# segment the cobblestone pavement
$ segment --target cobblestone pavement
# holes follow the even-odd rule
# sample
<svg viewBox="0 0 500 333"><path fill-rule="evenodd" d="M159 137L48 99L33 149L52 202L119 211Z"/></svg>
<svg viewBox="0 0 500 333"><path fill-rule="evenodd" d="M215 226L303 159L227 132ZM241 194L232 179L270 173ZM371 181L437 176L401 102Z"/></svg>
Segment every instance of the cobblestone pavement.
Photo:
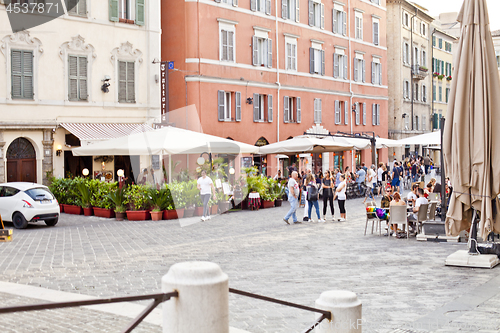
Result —
<svg viewBox="0 0 500 333"><path fill-rule="evenodd" d="M58 225L51 228L35 224L24 230L15 230L12 243L0 243L0 280L93 296L119 296L158 292L161 288L161 278L173 263L192 260L205 260L218 263L229 278L230 287L311 306L323 291L335 289L354 291L363 303L363 332L497 332L500 328L498 295L500 284L494 279L498 274L498 268L490 270L450 267L444 266L445 257L457 250L466 248L464 244L424 242L368 234L364 236L365 214L361 199L346 201L348 222L306 223L287 226L282 219L289 207L285 201L283 208L235 212L181 228L178 221L121 222L93 217L74 216L63 214ZM230 294L231 326L253 332L300 332L314 321L314 314ZM9 323L12 332L87 332L86 328L77 329L76 316L83 322L102 321L91 325L91 332L119 332L118 320L129 320L87 310L69 309L57 313L1 315L2 321ZM432 327L420 329L412 325L472 290L491 283L491 293L478 296L483 298L477 307L441 319ZM27 301L1 293L0 302L6 305ZM27 323L18 326L19 318ZM52 324L57 324L58 329L53 329Z"/></svg>

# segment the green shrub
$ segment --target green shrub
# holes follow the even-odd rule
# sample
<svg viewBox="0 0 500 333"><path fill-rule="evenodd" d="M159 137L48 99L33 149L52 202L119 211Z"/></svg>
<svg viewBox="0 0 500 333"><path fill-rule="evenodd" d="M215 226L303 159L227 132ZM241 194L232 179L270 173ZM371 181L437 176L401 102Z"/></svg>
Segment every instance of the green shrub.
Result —
<svg viewBox="0 0 500 333"><path fill-rule="evenodd" d="M143 210L147 210L150 206L150 202L148 194L148 187L144 185L134 184L127 187L125 191L125 198L124 205L127 206L131 210L138 211Z"/></svg>

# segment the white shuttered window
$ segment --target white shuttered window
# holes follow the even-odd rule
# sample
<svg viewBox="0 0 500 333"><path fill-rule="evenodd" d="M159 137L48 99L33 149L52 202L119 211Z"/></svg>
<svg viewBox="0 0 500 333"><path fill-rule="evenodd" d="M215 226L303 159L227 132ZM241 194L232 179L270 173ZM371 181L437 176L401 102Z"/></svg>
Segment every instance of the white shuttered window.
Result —
<svg viewBox="0 0 500 333"><path fill-rule="evenodd" d="M11 50L11 93L13 99L33 99L33 93L34 89L33 84L33 51L17 50Z"/></svg>
<svg viewBox="0 0 500 333"><path fill-rule="evenodd" d="M87 86L88 78L88 64L86 56L78 56L68 55L68 76L69 80L68 95L68 99L71 101L84 101L88 100L88 84Z"/></svg>

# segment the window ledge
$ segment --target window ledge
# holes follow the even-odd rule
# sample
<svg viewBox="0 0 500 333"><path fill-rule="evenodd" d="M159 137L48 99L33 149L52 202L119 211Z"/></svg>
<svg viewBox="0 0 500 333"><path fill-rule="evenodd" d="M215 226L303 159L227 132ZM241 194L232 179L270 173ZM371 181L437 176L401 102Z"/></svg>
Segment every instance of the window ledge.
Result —
<svg viewBox="0 0 500 333"><path fill-rule="evenodd" d="M117 22L122 23L131 24L135 24L135 21L134 20L126 19L119 18L119 21Z"/></svg>

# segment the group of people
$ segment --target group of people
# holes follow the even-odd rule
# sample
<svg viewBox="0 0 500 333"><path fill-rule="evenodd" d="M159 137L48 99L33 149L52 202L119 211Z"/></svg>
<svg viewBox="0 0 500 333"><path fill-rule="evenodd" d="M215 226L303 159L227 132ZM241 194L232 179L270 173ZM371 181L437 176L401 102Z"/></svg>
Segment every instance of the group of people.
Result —
<svg viewBox="0 0 500 333"><path fill-rule="evenodd" d="M347 184L346 181L346 176L337 169L333 172L326 170L323 174L314 176L309 168L307 171L299 178L298 172L293 170L287 185L288 198L291 208L283 219L288 225L291 216L293 223L301 223L297 217L296 212L300 205L304 207L304 214L303 221L308 221L315 222L312 218L312 209L315 209L318 222L326 222L326 213L329 206L333 221L346 221L346 214L345 205ZM334 212L334 201L337 200L341 217L336 218ZM321 216L319 207L320 193L321 191L323 202L323 215ZM301 203L303 199L304 204Z"/></svg>

